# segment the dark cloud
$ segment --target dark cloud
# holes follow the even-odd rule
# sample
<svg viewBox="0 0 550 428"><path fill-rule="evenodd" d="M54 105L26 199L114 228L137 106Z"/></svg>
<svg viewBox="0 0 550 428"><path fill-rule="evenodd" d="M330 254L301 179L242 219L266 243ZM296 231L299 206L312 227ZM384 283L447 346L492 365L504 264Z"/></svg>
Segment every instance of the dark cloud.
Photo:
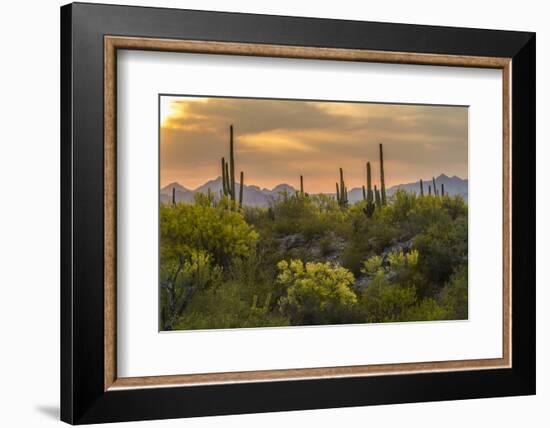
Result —
<svg viewBox="0 0 550 428"><path fill-rule="evenodd" d="M161 130L161 183L177 181L188 187L196 187L220 174L220 158L228 154L229 125L234 124L237 165L238 170L244 170L249 182L267 188L282 182L295 182L301 173L305 175L311 192L332 191L339 166L344 168L351 188L364 183L365 162L370 159L376 172L378 167L378 143L384 143L386 175L388 185L425 178L442 173L467 177L467 108L461 107L320 102L218 98L195 100L191 98L164 99L163 110L167 108Z"/></svg>

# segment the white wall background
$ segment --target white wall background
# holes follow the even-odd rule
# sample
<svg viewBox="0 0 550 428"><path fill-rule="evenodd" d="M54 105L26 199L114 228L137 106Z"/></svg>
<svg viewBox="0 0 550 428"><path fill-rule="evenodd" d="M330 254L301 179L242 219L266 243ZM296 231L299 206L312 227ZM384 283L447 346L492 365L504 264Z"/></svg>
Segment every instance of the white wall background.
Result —
<svg viewBox="0 0 550 428"><path fill-rule="evenodd" d="M59 389L59 10L60 0L28 0L4 2L0 10L0 26L2 49L0 72L0 298L0 326L2 337L0 344L0 425L8 427L42 427L58 425ZM550 280L548 272L541 269L550 254L548 247L550 209L546 184L550 183L550 168L545 167L550 160L548 115L549 117L550 34L544 2L536 0L511 1L505 0L465 0L449 3L432 0L397 0L362 2L356 0L320 1L273 0L261 2L249 0L165 0L119 1L127 4L379 21L537 31L537 142L537 173L538 287L537 322L538 396L324 410L148 422L138 424L142 426L230 427L331 426L440 427L497 426L501 428L523 426L536 427L549 425L550 417L546 408L550 404L549 331L550 317L543 303L550 298L546 285ZM139 426L135 423L124 426Z"/></svg>

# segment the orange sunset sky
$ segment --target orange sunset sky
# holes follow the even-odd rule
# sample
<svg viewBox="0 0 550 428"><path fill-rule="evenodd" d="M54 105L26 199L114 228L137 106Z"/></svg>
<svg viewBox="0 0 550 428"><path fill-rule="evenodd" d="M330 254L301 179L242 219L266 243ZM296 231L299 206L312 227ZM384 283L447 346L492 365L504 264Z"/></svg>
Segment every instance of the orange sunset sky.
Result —
<svg viewBox="0 0 550 428"><path fill-rule="evenodd" d="M386 186L426 179L443 173L467 179L468 143L468 108L463 107L310 101L160 96L160 149L161 187L175 181L191 190L221 175L220 158L229 154L229 125L234 126L236 172L245 171L245 184L269 189L284 182L299 188L299 176L304 175L305 190L311 193L332 193L339 175L338 168L342 166L349 189L365 184L365 163L370 160L373 170L374 185L379 181L378 143L383 143Z"/></svg>

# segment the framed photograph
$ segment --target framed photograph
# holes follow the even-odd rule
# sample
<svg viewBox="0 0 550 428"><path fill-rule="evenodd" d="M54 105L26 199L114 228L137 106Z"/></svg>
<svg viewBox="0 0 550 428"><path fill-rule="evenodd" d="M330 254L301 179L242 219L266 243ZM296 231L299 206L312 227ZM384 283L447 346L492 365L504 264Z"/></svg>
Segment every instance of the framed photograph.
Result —
<svg viewBox="0 0 550 428"><path fill-rule="evenodd" d="M61 420L75 424L535 394L535 37L533 33L75 3L61 8L61 188L62 193L61 374Z"/></svg>

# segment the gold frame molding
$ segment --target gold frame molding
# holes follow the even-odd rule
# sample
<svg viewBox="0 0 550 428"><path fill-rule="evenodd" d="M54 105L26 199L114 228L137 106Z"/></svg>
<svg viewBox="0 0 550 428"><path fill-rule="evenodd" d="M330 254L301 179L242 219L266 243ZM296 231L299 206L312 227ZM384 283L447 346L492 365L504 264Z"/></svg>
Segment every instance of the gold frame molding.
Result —
<svg viewBox="0 0 550 428"><path fill-rule="evenodd" d="M374 375L507 368L511 367L511 213L511 58L426 54L360 50L203 41L105 36L104 41L104 390L118 389L191 385L319 378L350 377ZM503 358L373 365L253 371L121 378L117 377L116 358L116 226L117 222L116 215L116 103L117 49L158 51L310 59L467 67L501 69L503 84L503 267Z"/></svg>

